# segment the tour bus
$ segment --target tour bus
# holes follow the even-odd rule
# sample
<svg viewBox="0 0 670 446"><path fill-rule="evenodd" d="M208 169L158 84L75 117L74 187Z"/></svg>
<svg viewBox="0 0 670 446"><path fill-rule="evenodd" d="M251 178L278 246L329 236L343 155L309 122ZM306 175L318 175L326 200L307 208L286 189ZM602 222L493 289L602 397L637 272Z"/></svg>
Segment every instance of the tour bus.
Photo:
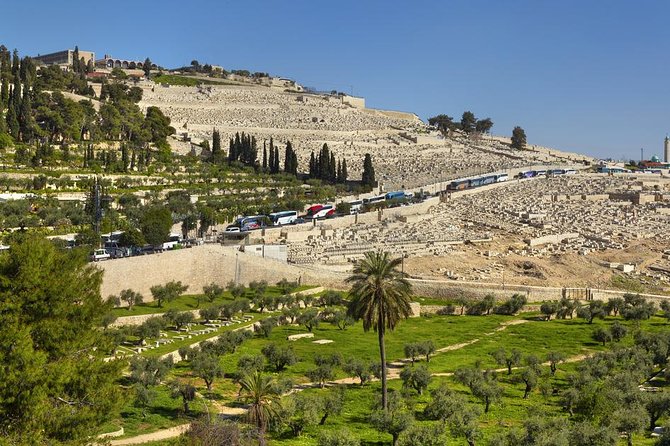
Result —
<svg viewBox="0 0 670 446"><path fill-rule="evenodd" d="M383 194L381 195L375 196L368 198L364 198L363 201L364 204L368 205L385 201L386 200L386 196L387 195Z"/></svg>
<svg viewBox="0 0 670 446"><path fill-rule="evenodd" d="M273 226L277 226L291 224L298 218L298 211L281 211L279 212L268 214Z"/></svg>
<svg viewBox="0 0 670 446"><path fill-rule="evenodd" d="M237 219L235 225L239 227L241 232L244 232L265 227L266 225L266 216L262 215L258 215L254 216L248 216L242 217Z"/></svg>
<svg viewBox="0 0 670 446"><path fill-rule="evenodd" d="M405 198L405 194L404 191L396 191L392 192L389 192L385 194L385 199L386 201L395 200L400 200Z"/></svg>
<svg viewBox="0 0 670 446"><path fill-rule="evenodd" d="M506 173L500 173L494 175L495 179L495 182L503 182L508 181L509 177L510 176Z"/></svg>
<svg viewBox="0 0 670 446"><path fill-rule="evenodd" d="M356 214L360 212L362 208L363 202L362 200L358 200L350 202L349 203L350 207L349 211L350 215Z"/></svg>
<svg viewBox="0 0 670 446"><path fill-rule="evenodd" d="M316 205L309 208L308 209L306 214L306 218L311 219L319 219L331 217L335 215L335 209L333 205Z"/></svg>
<svg viewBox="0 0 670 446"><path fill-rule="evenodd" d="M164 242L161 247L164 250L168 250L173 249L175 248L177 244L179 244L181 239L181 235L177 234L170 234L168 241Z"/></svg>

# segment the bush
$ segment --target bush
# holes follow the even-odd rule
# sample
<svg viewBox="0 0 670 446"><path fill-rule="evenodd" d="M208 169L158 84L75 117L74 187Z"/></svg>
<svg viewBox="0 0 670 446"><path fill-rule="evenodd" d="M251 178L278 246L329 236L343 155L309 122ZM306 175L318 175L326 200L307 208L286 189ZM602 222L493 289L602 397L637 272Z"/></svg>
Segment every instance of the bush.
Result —
<svg viewBox="0 0 670 446"><path fill-rule="evenodd" d="M334 431L322 432L318 439L317 446L360 446L360 440L353 434L349 430L345 429L339 429L341 430Z"/></svg>
<svg viewBox="0 0 670 446"><path fill-rule="evenodd" d="M8 134L4 133L0 133L0 150L3 150L9 148L13 146L13 141L11 137Z"/></svg>
<svg viewBox="0 0 670 446"><path fill-rule="evenodd" d="M509 315L513 315L520 311L527 302L527 298L520 294L514 294L510 299L506 301L494 309L497 314Z"/></svg>
<svg viewBox="0 0 670 446"><path fill-rule="evenodd" d="M448 304L439 309L436 314L441 315L450 315L454 314L455 310L455 306L452 304Z"/></svg>

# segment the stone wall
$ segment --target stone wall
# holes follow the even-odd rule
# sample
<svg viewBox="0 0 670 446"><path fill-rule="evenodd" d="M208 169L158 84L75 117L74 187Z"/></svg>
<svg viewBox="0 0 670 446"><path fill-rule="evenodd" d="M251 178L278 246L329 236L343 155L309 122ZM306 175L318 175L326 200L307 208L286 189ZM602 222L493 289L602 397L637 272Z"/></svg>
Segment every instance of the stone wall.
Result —
<svg viewBox="0 0 670 446"><path fill-rule="evenodd" d="M240 283L245 284L255 280L266 280L271 284L279 281L283 278L293 281L299 281L304 284L317 284L326 287L342 288L343 279L347 275L328 272L310 271L270 259L265 259L238 251L234 248L215 244L207 244L201 246L149 255L104 261L96 264L104 273L101 293L104 299L111 294L118 294L121 290L129 288L141 293L146 300L151 300L150 286L163 284L175 280L189 285L188 293L201 293L203 286L213 282L223 286L237 277Z"/></svg>

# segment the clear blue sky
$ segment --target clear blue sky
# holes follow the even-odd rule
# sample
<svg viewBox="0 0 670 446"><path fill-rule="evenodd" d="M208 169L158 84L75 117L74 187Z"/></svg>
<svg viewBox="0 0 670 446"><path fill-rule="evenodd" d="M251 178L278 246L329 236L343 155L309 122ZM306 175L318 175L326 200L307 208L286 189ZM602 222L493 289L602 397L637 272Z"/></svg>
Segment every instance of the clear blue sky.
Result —
<svg viewBox="0 0 670 446"><path fill-rule="evenodd" d="M510 0L454 1L344 0L334 1L304 0L211 1L199 0L150 2L142 0L106 2L3 1L0 43L30 55L78 47L123 58L151 59L164 67L184 66L194 59L232 69L248 69L293 78L305 85L349 92L366 97L369 107L413 111L423 119L443 112L459 118L464 110L471 110L478 117L490 117L494 122L493 133L509 135L516 124L525 128L529 142L606 157L639 157L642 146L648 159L653 153L662 155L662 140L670 130L670 37L670 2L666 0Z"/></svg>

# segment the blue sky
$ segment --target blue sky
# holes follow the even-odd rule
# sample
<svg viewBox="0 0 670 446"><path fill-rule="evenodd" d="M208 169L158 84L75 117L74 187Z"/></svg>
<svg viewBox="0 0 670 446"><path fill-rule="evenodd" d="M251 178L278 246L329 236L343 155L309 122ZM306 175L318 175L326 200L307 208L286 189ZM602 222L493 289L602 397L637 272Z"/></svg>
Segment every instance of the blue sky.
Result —
<svg viewBox="0 0 670 446"><path fill-rule="evenodd" d="M121 58L149 58L166 67L182 66L194 59L232 69L248 69L296 79L304 85L349 92L366 97L369 107L416 112L424 120L441 112L459 118L465 109L494 120L494 134L509 135L516 124L525 128L529 142L603 157L638 158L643 147L646 157L662 153L663 138L670 130L670 57L670 3L666 0L580 0L400 1L396 0L282 1L141 1L94 2L77 0L64 2L43 1L3 2L0 42L29 56L75 46Z"/></svg>

